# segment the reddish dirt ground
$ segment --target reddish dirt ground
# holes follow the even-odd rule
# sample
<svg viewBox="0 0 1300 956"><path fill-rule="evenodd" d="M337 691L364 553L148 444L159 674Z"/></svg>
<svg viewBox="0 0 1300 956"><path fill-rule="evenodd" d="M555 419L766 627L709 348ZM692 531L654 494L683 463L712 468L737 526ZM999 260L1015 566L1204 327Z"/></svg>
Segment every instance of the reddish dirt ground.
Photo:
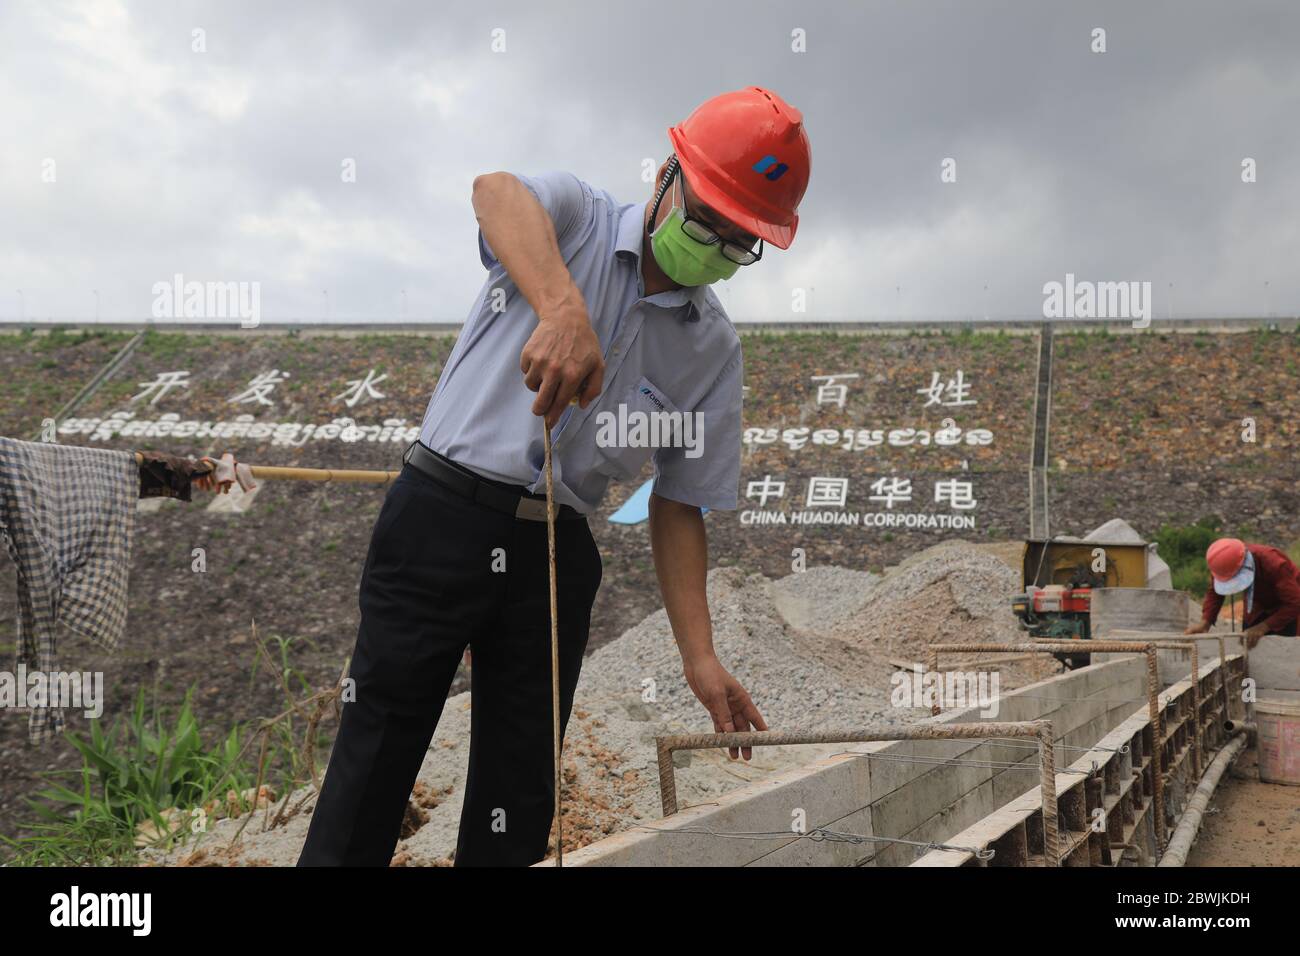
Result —
<svg viewBox="0 0 1300 956"><path fill-rule="evenodd" d="M1210 804L1211 812L1204 816L1200 833L1187 861L1189 867L1261 866L1266 867L1300 867L1300 787L1261 782L1258 775L1257 750L1248 750L1239 757L1231 770L1221 781Z"/></svg>

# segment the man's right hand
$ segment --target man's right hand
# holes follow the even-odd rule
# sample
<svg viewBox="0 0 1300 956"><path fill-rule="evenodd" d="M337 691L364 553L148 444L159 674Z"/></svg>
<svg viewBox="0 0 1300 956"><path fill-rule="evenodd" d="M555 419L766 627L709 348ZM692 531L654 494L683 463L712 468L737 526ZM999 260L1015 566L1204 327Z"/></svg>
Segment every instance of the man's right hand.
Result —
<svg viewBox="0 0 1300 956"><path fill-rule="evenodd" d="M710 654L698 660L683 661L683 673L689 687L709 713L717 733L767 731L768 727L743 685L725 669L714 655ZM729 748L729 755L733 760L739 756L747 761L751 759L752 747L740 748Z"/></svg>
<svg viewBox="0 0 1300 956"><path fill-rule="evenodd" d="M1203 620L1198 623L1191 625L1183 632L1185 635L1189 635L1205 633L1209 631L1209 624Z"/></svg>
<svg viewBox="0 0 1300 956"><path fill-rule="evenodd" d="M547 427L553 427L575 395L583 408L599 396L603 383L604 364L598 339L591 325L585 302L575 284L562 301L539 316L539 323L520 355L520 366L527 388L538 393L531 409L534 415L545 415Z"/></svg>

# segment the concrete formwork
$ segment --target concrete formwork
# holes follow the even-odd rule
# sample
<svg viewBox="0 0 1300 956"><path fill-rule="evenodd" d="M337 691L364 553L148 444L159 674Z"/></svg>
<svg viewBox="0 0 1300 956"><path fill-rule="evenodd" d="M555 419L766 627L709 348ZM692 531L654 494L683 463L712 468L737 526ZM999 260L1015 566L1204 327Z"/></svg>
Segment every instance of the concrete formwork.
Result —
<svg viewBox="0 0 1300 956"><path fill-rule="evenodd" d="M944 842L1037 788L1038 752L1005 740L930 740L847 745L842 753L749 785L707 805L692 807L566 854L565 865L907 865L918 859L915 845L870 840L881 836L924 844ZM1075 763L1075 753L1065 747L1090 746L1129 718L1146 698L1146 661L1129 656L1054 677L1001 695L996 715L974 707L946 712L935 723L1051 720L1057 767ZM859 843L799 838L791 829L796 813L805 817L805 833L821 827L863 838ZM961 760L959 765L924 762L943 758Z"/></svg>
<svg viewBox="0 0 1300 956"><path fill-rule="evenodd" d="M1057 791L1061 806L1062 866L1154 864L1161 852L1154 818L1155 803L1152 798L1154 737L1147 708L1139 708L1064 770L1094 771L1086 775L1057 774ZM1159 697L1165 736L1163 746L1165 831L1170 833L1198 779L1192 760L1194 735L1199 731L1202 744L1213 752L1225 744L1223 696L1214 692L1226 672L1230 682L1244 674L1244 658L1230 655L1224 668L1215 656L1199 666L1198 687L1194 688L1190 673L1164 690ZM1032 789L948 841L970 847L992 847L996 853L991 861L978 860L972 853L933 850L915 865L945 867L979 865L1033 865L1042 863L1024 852L1025 832L1032 831L1036 808ZM1231 698L1231 716L1240 716L1243 710L1238 698ZM1199 696L1199 713L1193 702Z"/></svg>
<svg viewBox="0 0 1300 956"><path fill-rule="evenodd" d="M845 752L739 789L710 804L690 808L566 854L566 865L734 865L1020 866L1054 865L1043 845L1043 804L1037 751L1011 740L912 740L844 746ZM970 708L952 710L933 720L937 725L1050 720L1057 772L1054 776L1061 866L1153 865L1197 782L1194 753L1206 764L1226 741L1223 720L1245 716L1239 695L1225 693L1245 676L1245 657L1231 653L1221 662L1217 637L1203 640L1195 688L1189 666L1158 695L1158 721L1150 720L1147 659L1134 655L1093 655L1094 664L1001 695L996 713ZM836 833L837 839L802 839L791 828L797 814L803 817L805 834L821 828ZM1157 773L1163 785L1163 826L1156 826ZM1170 650L1170 669L1190 653Z"/></svg>

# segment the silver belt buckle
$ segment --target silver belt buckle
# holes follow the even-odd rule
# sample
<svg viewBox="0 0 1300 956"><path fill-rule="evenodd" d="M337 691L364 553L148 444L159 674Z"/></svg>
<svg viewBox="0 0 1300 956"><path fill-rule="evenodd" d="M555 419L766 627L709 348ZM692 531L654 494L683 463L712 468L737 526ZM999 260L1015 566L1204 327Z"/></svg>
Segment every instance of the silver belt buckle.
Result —
<svg viewBox="0 0 1300 956"><path fill-rule="evenodd" d="M519 500L515 514L515 518L538 521L545 521L547 517L546 503L545 499L535 499L521 496Z"/></svg>

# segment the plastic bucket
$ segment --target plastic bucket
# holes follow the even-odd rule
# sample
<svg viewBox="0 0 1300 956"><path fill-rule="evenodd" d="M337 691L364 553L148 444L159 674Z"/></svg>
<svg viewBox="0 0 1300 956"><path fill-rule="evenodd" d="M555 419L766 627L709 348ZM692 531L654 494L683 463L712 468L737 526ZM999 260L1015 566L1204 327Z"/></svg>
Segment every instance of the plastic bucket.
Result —
<svg viewBox="0 0 1300 956"><path fill-rule="evenodd" d="M1258 760L1260 779L1265 782L1296 786L1300 786L1300 702L1269 700L1258 700L1254 706L1258 738Z"/></svg>

